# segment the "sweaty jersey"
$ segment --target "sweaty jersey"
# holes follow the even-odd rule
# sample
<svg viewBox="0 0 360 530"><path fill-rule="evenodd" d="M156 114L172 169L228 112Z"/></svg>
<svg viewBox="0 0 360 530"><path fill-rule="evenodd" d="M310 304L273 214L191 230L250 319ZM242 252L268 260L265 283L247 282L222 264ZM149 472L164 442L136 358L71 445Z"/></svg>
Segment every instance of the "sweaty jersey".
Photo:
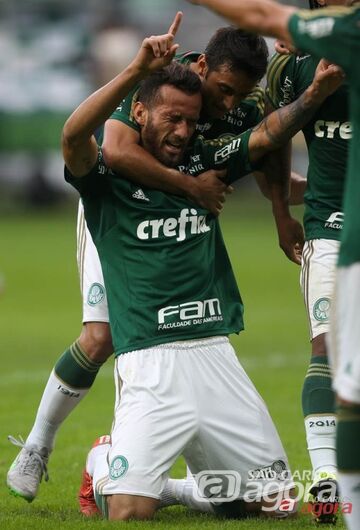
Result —
<svg viewBox="0 0 360 530"><path fill-rule="evenodd" d="M235 136L258 124L263 119L264 115L265 98L263 89L257 86L237 107L225 114L223 118L211 120L203 111L200 115L196 128L197 132L207 139ZM123 122L137 131L141 130L133 117L133 106L137 99L138 87L136 87L129 94L120 104L116 110L110 117L110 119L115 119ZM200 53L196 52L188 52L176 56L176 60L182 64L189 64L197 61Z"/></svg>
<svg viewBox="0 0 360 530"><path fill-rule="evenodd" d="M360 8L341 8L337 7L313 12L301 11L290 18L289 25L289 30L297 48L319 58L324 57L342 67L348 79L350 96L350 118L353 130L353 138L350 145L344 203L344 227L341 239L339 266L347 266L360 261L360 180L359 176L360 160L360 70L358 66L360 54Z"/></svg>
<svg viewBox="0 0 360 530"><path fill-rule="evenodd" d="M307 177L307 185L304 197L305 208L304 215L305 238L308 240L320 238L340 240L343 223L342 203L348 153L348 148L351 137L351 125L349 120L348 99L348 86L345 84L326 100L303 129L308 150L309 162ZM268 68L267 79L267 95L274 108L282 107L296 100L312 82L319 60L309 55L300 56L292 55L276 55L272 58Z"/></svg>
<svg viewBox="0 0 360 530"><path fill-rule="evenodd" d="M243 306L220 229L218 219L207 211L190 203L186 199L136 185L115 174L105 165L100 148L97 163L89 174L81 178L74 178L65 167L65 177L80 193L84 206L86 221L99 254L107 293L111 331L116 355L168 342L236 333L243 329ZM222 169L226 164L229 183L253 170L248 158L248 139L252 131L248 131L230 140L206 141L199 136L180 170L196 175L213 167Z"/></svg>

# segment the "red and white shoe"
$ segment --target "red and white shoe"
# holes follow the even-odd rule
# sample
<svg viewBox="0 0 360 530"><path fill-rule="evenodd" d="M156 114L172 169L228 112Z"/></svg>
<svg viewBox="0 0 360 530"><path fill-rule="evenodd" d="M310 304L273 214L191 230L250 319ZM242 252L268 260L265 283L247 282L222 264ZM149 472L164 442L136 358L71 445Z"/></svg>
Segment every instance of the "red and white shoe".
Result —
<svg viewBox="0 0 360 530"><path fill-rule="evenodd" d="M91 471L91 464L90 462L93 450L95 448L101 445L107 444L111 444L111 437L107 434L96 439L88 455L85 469L83 471L82 477L82 481L78 495L79 504L80 508L80 512L87 517L92 517L101 513L96 503L93 490L93 479Z"/></svg>

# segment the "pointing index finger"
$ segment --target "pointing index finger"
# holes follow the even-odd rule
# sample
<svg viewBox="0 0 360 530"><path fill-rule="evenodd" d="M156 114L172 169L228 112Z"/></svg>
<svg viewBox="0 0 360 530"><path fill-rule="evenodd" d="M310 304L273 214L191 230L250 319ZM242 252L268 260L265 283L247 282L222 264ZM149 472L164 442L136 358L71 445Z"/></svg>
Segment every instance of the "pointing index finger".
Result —
<svg viewBox="0 0 360 530"><path fill-rule="evenodd" d="M170 27L169 28L168 33L173 35L174 36L175 36L178 30L182 20L183 14L180 10L176 14L174 19Z"/></svg>

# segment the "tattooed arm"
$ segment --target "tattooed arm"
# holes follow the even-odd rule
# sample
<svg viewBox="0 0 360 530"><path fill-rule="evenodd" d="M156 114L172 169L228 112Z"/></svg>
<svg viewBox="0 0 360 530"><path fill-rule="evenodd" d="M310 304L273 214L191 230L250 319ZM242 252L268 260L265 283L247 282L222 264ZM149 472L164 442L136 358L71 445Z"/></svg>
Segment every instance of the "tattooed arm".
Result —
<svg viewBox="0 0 360 530"><path fill-rule="evenodd" d="M313 82L299 98L291 104L277 110L266 117L254 128L249 140L249 158L251 162L258 160L268 152L279 148L287 142L306 124L323 101L339 87L343 80L343 74L340 68L323 60L318 65Z"/></svg>

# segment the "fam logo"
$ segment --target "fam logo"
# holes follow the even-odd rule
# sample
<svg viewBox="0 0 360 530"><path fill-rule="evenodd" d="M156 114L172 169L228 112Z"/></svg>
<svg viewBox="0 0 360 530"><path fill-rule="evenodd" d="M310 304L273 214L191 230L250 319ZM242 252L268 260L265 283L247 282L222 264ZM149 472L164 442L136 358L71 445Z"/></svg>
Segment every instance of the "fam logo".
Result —
<svg viewBox="0 0 360 530"><path fill-rule="evenodd" d="M219 299L214 298L201 301L193 301L171 306L167 306L158 310L158 330L184 327L192 325L197 325L210 322L223 321Z"/></svg>
<svg viewBox="0 0 360 530"><path fill-rule="evenodd" d="M109 474L109 475L112 480L116 480L120 478L125 475L129 467L128 461L124 456L120 455L117 455L112 461L110 465Z"/></svg>
<svg viewBox="0 0 360 530"><path fill-rule="evenodd" d="M88 293L88 297L87 300L89 305L94 306L100 303L105 297L105 290L104 286L98 283L93 283L90 288Z"/></svg>
<svg viewBox="0 0 360 530"><path fill-rule="evenodd" d="M315 302L313 309L313 313L314 317L317 321L324 322L328 321L329 319L330 307L331 303L329 298L324 297L319 299Z"/></svg>
<svg viewBox="0 0 360 530"><path fill-rule="evenodd" d="M241 139L240 137L236 137L227 145L215 152L214 159L215 160L215 164L221 164L225 162L230 158L231 154L236 152L240 149Z"/></svg>

